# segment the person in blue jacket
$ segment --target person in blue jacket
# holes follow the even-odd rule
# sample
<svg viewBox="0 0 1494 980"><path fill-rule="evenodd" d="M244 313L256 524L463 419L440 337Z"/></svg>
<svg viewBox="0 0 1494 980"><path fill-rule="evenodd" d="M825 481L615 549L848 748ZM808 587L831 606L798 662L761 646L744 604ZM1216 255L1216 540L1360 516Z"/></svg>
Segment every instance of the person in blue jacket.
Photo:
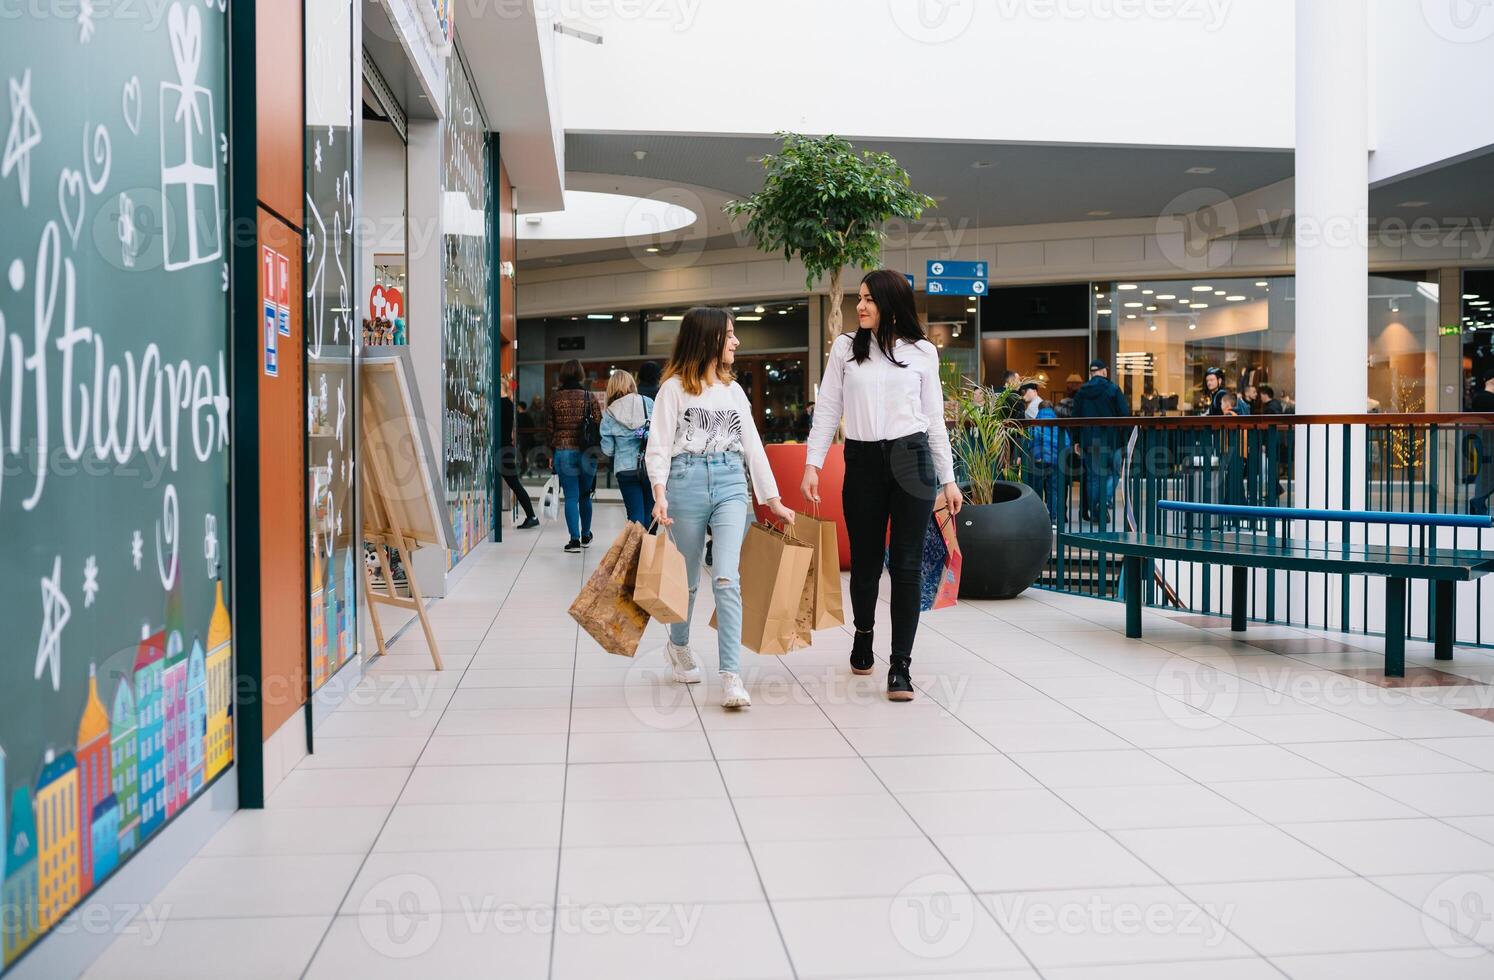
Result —
<svg viewBox="0 0 1494 980"><path fill-rule="evenodd" d="M1119 475L1123 446L1129 430L1122 426L1085 426L1079 430L1078 439L1084 474L1084 517L1103 528L1108 528L1111 516L1111 507ZM1105 360L1095 359L1089 364L1090 379L1075 392L1073 417L1084 419L1121 418L1132 416L1130 405L1123 391L1109 379Z"/></svg>
<svg viewBox="0 0 1494 980"><path fill-rule="evenodd" d="M1024 415L1029 419L1043 423L1029 427L1028 465L1026 469L1029 484L1045 503L1052 519L1056 520L1061 504L1062 489L1067 484L1063 462L1070 449L1069 435L1057 425L1057 414L1051 405L1040 397L1040 382L1030 380L1022 383L1018 389L1025 403Z"/></svg>
<svg viewBox="0 0 1494 980"><path fill-rule="evenodd" d="M606 406L600 428L602 452L611 459L611 467L623 498L628 519L648 526L654 505L653 494L646 475L641 475L641 456L647 440L649 422L653 408L653 399L638 393L634 377L628 371L618 370L611 373L606 390Z"/></svg>

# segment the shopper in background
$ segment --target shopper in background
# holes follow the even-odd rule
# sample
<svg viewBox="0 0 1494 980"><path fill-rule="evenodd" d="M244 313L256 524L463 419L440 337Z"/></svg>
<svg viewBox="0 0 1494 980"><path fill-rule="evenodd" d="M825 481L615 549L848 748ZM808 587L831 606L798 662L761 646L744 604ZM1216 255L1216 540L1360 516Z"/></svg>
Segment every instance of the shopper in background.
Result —
<svg viewBox="0 0 1494 980"><path fill-rule="evenodd" d="M1018 386L1022 380L1020 373L1014 370L1008 370L1004 373L1002 389L1014 388Z"/></svg>
<svg viewBox="0 0 1494 980"><path fill-rule="evenodd" d="M1120 468L1121 450L1125 428L1117 426L1087 426L1080 429L1077 450L1082 460L1084 485L1083 504L1084 516L1098 525L1107 525ZM1089 365L1090 379L1075 392L1073 416L1077 418L1106 418L1129 417L1131 413L1129 404L1122 390L1108 378L1108 368L1103 360L1095 359Z"/></svg>
<svg viewBox="0 0 1494 980"><path fill-rule="evenodd" d="M591 393L584 388L584 372L579 360L571 359L562 364L559 375L560 388L551 397L548 404L548 431L553 454L553 471L559 476L564 498L566 521L571 537L563 549L574 554L591 544L592 497L597 461L583 446L584 429L588 420L599 427L601 414Z"/></svg>
<svg viewBox="0 0 1494 980"><path fill-rule="evenodd" d="M531 529L540 526L530 498L520 479L521 455L515 446L516 422L518 417L512 397L512 380L504 376L500 382L499 442L499 466L503 481L510 489L525 515L525 519L517 529Z"/></svg>
<svg viewBox="0 0 1494 980"><path fill-rule="evenodd" d="M1257 387L1262 402L1261 414L1268 415L1275 415L1286 414L1282 401L1278 399L1272 386L1267 384L1263 384Z"/></svg>
<svg viewBox="0 0 1494 980"><path fill-rule="evenodd" d="M721 703L724 708L748 707L751 701L739 674L742 607L739 577L740 550L749 520L748 469L757 499L782 520L792 524L794 512L783 505L760 437L754 425L751 403L731 372L738 343L730 314L723 309L699 307L685 313L655 404L646 453L646 464L654 495L653 517L662 525L674 528L673 539L685 558L689 593L689 613L683 622L671 625L666 651L677 683L697 683L701 675L688 643L707 528L715 541L712 581L716 607Z"/></svg>
<svg viewBox="0 0 1494 980"><path fill-rule="evenodd" d="M1222 399L1227 390L1225 386L1225 372L1220 368L1214 367L1207 369L1204 380L1206 407L1204 414L1210 416L1218 416L1224 414L1222 406Z"/></svg>
<svg viewBox="0 0 1494 980"><path fill-rule="evenodd" d="M909 670L919 620L923 545L937 500L942 502L958 515L964 500L956 483L946 422L937 348L926 339L911 286L902 274L882 268L863 277L857 302L858 330L853 334L841 334L832 344L821 381L801 489L809 502L820 503L819 475L838 427L845 421L843 510L851 551L850 591L855 631L849 666L855 674L870 674L874 666L873 635L883 559L891 575L891 637L887 695L891 701L909 701L914 695Z"/></svg>
<svg viewBox="0 0 1494 980"><path fill-rule="evenodd" d="M661 368L657 361L649 360L640 365L637 380L637 390L639 394L651 400L656 400L660 384Z"/></svg>
<svg viewBox="0 0 1494 980"><path fill-rule="evenodd" d="M1039 382L1031 380L1020 383L1019 391L1025 403L1024 414L1026 418L1038 423L1028 428L1028 457L1026 469L1029 484L1044 502L1051 517L1056 517L1060 503L1059 489L1066 484L1061 469L1070 444L1069 436L1056 424L1057 416L1051 405L1041 398Z"/></svg>
<svg viewBox="0 0 1494 980"><path fill-rule="evenodd" d="M606 390L606 406L601 425L601 451L611 459L612 470L624 502L628 520L648 525L654 501L646 472L640 473L640 464L654 403L653 399L637 392L634 378L628 371L618 370L611 373Z"/></svg>

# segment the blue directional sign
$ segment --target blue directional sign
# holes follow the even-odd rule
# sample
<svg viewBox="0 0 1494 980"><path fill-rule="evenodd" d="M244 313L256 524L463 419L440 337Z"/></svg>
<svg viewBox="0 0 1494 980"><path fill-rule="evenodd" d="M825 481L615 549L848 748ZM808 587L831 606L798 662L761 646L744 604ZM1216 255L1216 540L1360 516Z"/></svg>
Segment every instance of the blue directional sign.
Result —
<svg viewBox="0 0 1494 980"><path fill-rule="evenodd" d="M930 260L927 264L927 278L932 279L975 279L986 280L988 263L980 261Z"/></svg>
<svg viewBox="0 0 1494 980"><path fill-rule="evenodd" d="M910 287L916 290L916 283L914 273L904 273L904 275L907 280Z"/></svg>
<svg viewBox="0 0 1494 980"><path fill-rule="evenodd" d="M927 280L926 292L931 295L985 296L989 288L985 279L959 278L931 278Z"/></svg>

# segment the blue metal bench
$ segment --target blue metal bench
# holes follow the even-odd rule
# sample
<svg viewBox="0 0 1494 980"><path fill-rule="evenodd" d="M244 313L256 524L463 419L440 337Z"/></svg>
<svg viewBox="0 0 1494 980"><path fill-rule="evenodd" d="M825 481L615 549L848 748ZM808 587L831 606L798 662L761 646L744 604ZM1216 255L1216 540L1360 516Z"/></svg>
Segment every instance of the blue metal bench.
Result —
<svg viewBox="0 0 1494 980"><path fill-rule="evenodd" d="M1400 546L1344 541L1294 541L1235 532L1189 530L1176 535L1121 532L1067 532L1060 535L1061 543L1122 555L1122 589L1127 611L1127 637L1141 638L1143 561L1161 560L1213 563L1232 567L1231 630L1245 632L1249 568L1378 576L1386 578L1385 635L1385 675L1404 678L1407 580L1424 578L1434 585L1435 614L1434 635L1437 660L1451 660L1455 627L1455 583L1474 580L1494 571L1494 552L1440 548L1434 545ZM1410 513L1267 507L1162 501L1157 504L1160 511L1248 521L1288 521L1463 528L1494 528L1494 519L1486 515Z"/></svg>

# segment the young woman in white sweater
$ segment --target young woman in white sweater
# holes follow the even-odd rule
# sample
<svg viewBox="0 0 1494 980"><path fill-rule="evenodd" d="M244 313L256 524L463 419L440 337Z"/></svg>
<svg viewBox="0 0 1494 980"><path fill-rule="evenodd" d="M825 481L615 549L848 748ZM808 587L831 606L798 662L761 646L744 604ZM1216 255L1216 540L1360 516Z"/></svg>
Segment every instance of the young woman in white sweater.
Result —
<svg viewBox="0 0 1494 980"><path fill-rule="evenodd" d="M860 285L857 332L837 336L825 361L801 488L807 500L819 503L819 474L839 424L845 422L843 510L851 551L850 591L855 630L850 666L855 674L873 673L872 638L884 555L891 578L891 639L887 697L897 702L914 699L909 670L920 613L922 548L936 502L942 501L957 515L964 501L956 482L945 417L937 347L926 339L910 285L902 274L886 269L869 272Z"/></svg>
<svg viewBox="0 0 1494 980"><path fill-rule="evenodd" d="M794 513L782 504L745 392L734 380L732 365L738 344L730 314L723 309L700 307L686 312L655 402L645 460L655 499L653 515L661 525L673 527L673 538L686 559L690 614L683 623L672 624L666 650L677 682L698 683L701 673L688 644L707 527L714 538L712 584L716 603L719 664L723 708L750 706L750 697L741 680L739 666L742 608L738 573L740 549L750 518L747 471L758 499L783 521L792 523Z"/></svg>

